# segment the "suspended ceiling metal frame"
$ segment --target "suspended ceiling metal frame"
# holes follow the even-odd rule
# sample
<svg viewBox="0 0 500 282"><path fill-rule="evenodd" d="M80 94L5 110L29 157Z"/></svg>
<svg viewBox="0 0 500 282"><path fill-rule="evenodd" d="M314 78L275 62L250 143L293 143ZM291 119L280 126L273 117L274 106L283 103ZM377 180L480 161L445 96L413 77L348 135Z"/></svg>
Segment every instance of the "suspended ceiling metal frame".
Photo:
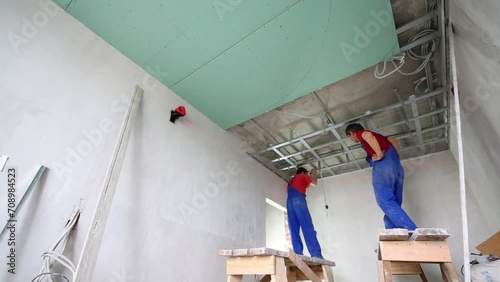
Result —
<svg viewBox="0 0 500 282"><path fill-rule="evenodd" d="M332 169L344 166L358 163L366 160L362 159L355 159L341 164L327 165L326 160L338 156L348 154L362 150L360 145L352 146L346 150L334 151L328 154L319 155L316 151L323 148L337 144L340 144L349 141L349 138L332 141L312 147L308 144L307 140L320 135L327 131L333 131L352 123L374 118L385 113L401 110L405 106L410 105L412 109L416 107L416 102L421 101L442 95L447 91L441 88L428 94L423 95L419 97L412 96L401 103L394 104L372 112L329 126L325 128L290 140L267 148L252 155L262 162L258 156L270 151L277 152L279 157L265 162L264 164L274 172L285 172L299 166L310 165L323 171L331 172L329 176L338 174ZM448 138L441 138L423 141L423 134L435 130L447 130L449 125L444 123L440 125L405 133L392 136L399 140L416 135L421 142L409 147L402 147L401 150L418 149L427 144L441 142ZM429 112L414 116L413 117L378 128L381 131L410 122L419 123L420 119L433 116L437 114L448 113L449 107L443 107ZM303 144L307 149L301 151L286 155L280 152L279 149L288 146L293 145L299 143ZM314 158L299 160L295 160L294 157L308 153L313 154ZM282 168L276 168L273 164L280 161L286 161L292 165ZM325 167L320 167L315 164L319 161L327 166Z"/></svg>
<svg viewBox="0 0 500 282"><path fill-rule="evenodd" d="M375 126L374 118L392 111L402 110L405 114L405 106L410 106L411 117L406 116L405 120L399 121L376 129L380 131L402 125L407 124L408 132L393 135L396 139L400 140L417 136L417 142L405 147L401 147L400 152L411 151L418 151L422 155L426 153L425 146L449 141L449 126L448 122L449 110L448 93L449 89L447 77L446 26L443 0L438 0L437 9L430 11L425 15L397 29L398 34L419 26L432 19L436 19L437 25L437 30L402 47L400 52L405 52L420 45L425 44L440 37L440 56L441 69L440 77L441 87L433 90L432 81L429 85L430 93L417 96L411 94L408 99L402 100L397 92L400 103L393 104L338 123L336 123L318 97L314 91L312 95L325 116L327 124L324 128L271 146L251 154L256 159L284 179L290 174L290 170L295 169L300 166L308 166L316 168L330 176L337 175L345 166L355 166L356 170L363 169L361 163L365 162L365 158L356 158L355 153L360 152L364 154L360 144L348 147L349 138L342 138L337 130L353 122L370 121L370 125ZM311 146L309 140L324 134L330 131L335 138L327 142ZM305 149L294 153L283 152L286 146L301 144ZM416 102L428 100L431 109L427 112L420 112ZM444 131L444 137L425 139L424 134L438 130ZM422 128L421 118L432 117L433 127ZM335 145L340 145L341 149L321 154L316 151ZM345 161L331 165L328 164L328 160L340 156L345 156ZM271 159L261 156L272 151L276 154L276 158ZM441 102L441 108L436 108L436 102L439 98ZM443 116L443 122L439 124L438 114ZM313 157L303 158L306 153L310 153ZM414 124L416 130L411 130L410 123ZM426 76L431 68L426 66ZM287 166L279 165L285 161Z"/></svg>
<svg viewBox="0 0 500 282"><path fill-rule="evenodd" d="M398 109L406 105L430 98L436 96L443 94L446 91L442 88L439 89L427 94L419 96L412 100L407 100L400 104L400 103L393 104L380 109L368 112L363 115L352 118L341 123L334 124L327 127L323 129L301 136L297 137L285 142L271 146L254 154L259 154L289 145L291 145L298 142L302 139L306 139L317 136L321 134L326 131L330 131L346 125L351 122L372 117L378 114L384 113ZM342 141L337 141L335 143L339 143ZM313 148L318 150L318 147Z"/></svg>
<svg viewBox="0 0 500 282"><path fill-rule="evenodd" d="M315 92L312 93L312 94L315 100L318 104L324 113L328 121L328 124L335 124L334 120L326 110L325 107L321 101L320 101ZM346 157L348 160L350 155L353 159L357 159L356 158L352 153L348 154L347 151L348 151L348 147L346 143L345 142L341 142L341 145L343 149L346 153ZM342 138L335 128L331 131L332 133L338 141L342 140ZM358 169L362 168L360 164L356 161L356 165ZM329 171L334 175L336 174L330 169Z"/></svg>

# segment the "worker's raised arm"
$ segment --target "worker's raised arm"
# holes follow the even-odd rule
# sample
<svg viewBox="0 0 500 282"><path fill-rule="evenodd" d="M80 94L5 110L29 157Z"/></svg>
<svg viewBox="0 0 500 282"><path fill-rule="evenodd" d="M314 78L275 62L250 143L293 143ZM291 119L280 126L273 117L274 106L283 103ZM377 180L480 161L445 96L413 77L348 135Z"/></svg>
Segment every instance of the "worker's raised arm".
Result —
<svg viewBox="0 0 500 282"><path fill-rule="evenodd" d="M399 141L396 139L392 137L388 137L388 140L392 145L395 149L397 151L399 148Z"/></svg>
<svg viewBox="0 0 500 282"><path fill-rule="evenodd" d="M372 132L368 131L364 131L361 136L369 145L373 150L374 150L375 154L374 156L370 156L373 161L376 161L382 159L384 155L384 152L382 152L380 145L375 137Z"/></svg>
<svg viewBox="0 0 500 282"><path fill-rule="evenodd" d="M311 180L312 180L310 185L315 186L317 185L317 171L316 169L312 169L311 172Z"/></svg>

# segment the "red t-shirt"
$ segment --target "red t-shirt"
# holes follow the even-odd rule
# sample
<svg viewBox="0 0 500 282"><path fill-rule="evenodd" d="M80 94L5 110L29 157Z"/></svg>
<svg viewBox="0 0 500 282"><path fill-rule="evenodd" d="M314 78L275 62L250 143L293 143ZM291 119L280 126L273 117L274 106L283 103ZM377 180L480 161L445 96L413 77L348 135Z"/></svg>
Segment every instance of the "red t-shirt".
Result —
<svg viewBox="0 0 500 282"><path fill-rule="evenodd" d="M305 195L307 187L311 184L312 180L308 174L302 173L295 176L294 177L288 184L289 185L290 185L300 192L301 193Z"/></svg>
<svg viewBox="0 0 500 282"><path fill-rule="evenodd" d="M374 150L362 137L363 132L367 131L372 133L375 137L379 144L382 151L388 151L391 145L391 144L386 137L377 133L371 131L365 130L360 130L356 132L355 133L358 139L362 144L363 149L367 152L369 158L371 159L375 152Z"/></svg>

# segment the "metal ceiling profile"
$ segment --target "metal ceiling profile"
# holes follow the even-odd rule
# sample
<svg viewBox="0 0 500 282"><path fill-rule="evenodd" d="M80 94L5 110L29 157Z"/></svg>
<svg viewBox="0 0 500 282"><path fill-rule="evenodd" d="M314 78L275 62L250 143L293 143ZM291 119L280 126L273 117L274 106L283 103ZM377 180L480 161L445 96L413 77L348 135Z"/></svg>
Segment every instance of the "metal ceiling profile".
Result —
<svg viewBox="0 0 500 282"><path fill-rule="evenodd" d="M282 171L282 172L302 166L309 165L317 169L329 172L330 176L338 174L332 169L342 166L353 164L361 170L359 162L365 160L355 158L351 161L331 165L326 162L327 159L342 155L351 155L357 151L362 151L361 145L355 145L347 148L346 142L349 142L349 137L341 138L337 131L340 128L344 127L353 122L362 122L390 112L397 111L408 105L413 109L417 109L416 102L439 96L445 95L446 91L443 89L439 89L428 94L419 97L411 96L408 100L373 111L337 124L332 124L325 128L272 146L252 154L253 158L259 156L267 152L275 152L279 157L268 161L263 164L274 172ZM406 120L400 121L378 128L379 132L387 129L405 124L408 122L413 122L418 125L416 130L394 135L392 136L399 140L417 135L418 140L417 144L410 146L402 147L400 152L422 148L427 144L433 144L437 142L447 141L447 138L436 138L424 141L423 134L431 131L440 130L447 130L448 124L446 123L422 129L420 126L421 119L448 112L450 108L446 107L434 110L426 113L418 114ZM327 131L334 132L339 136L337 140L333 140L313 147L306 140L323 134ZM302 144L308 149L286 155L279 150L298 143ZM343 148L338 151L333 151L330 153L320 155L315 151L335 144L341 144ZM311 153L315 158L301 159L295 158L306 153ZM284 160L291 165L284 167L275 164ZM318 162L322 162L326 167L321 167L313 165Z"/></svg>
<svg viewBox="0 0 500 282"><path fill-rule="evenodd" d="M422 47L427 53L427 46L438 39L440 45L437 51L431 50L431 59L413 79L425 75L418 82L427 81L427 88L425 92L416 91L400 91L398 83L403 83L402 79L395 81L392 95L389 90L382 93L375 90L370 94L369 99L386 99L390 102L377 108L365 110L361 113L353 115L344 114L342 119L334 119L340 106L327 106L324 101L329 99L343 105L349 104L348 99L337 99L331 90L322 97L315 91L295 102L295 106L291 104L284 105L281 109L295 109L297 103L301 105L298 109L303 116L307 115L306 106L310 109L312 104L316 104L314 120L295 119L282 126L308 124L316 130L303 130L300 135L286 139L277 137L277 133L271 134L274 129L257 124L257 119L251 120L273 138L273 144L261 142L265 147L254 145L254 151L249 154L279 176L286 180L294 174L296 168L300 166L310 169L315 168L321 171L323 178L370 167L365 160L366 154L359 144L353 144L343 132L348 124L355 122L360 123L367 128L398 139L401 144L399 152L401 159L408 159L449 149L449 87L447 78L448 68L448 58L446 47L446 24L443 0L431 1L431 7L436 7L413 20L400 26L396 30L400 38L421 32L424 25L425 34L403 46L400 50L404 53L417 47ZM243 138L251 134L242 123L238 131ZM352 108L368 108L367 102L361 102L361 106ZM333 83L330 87L335 88L341 81ZM355 76L363 74L355 74L352 79L357 83ZM317 120L327 121L320 125ZM262 124L266 121L263 117Z"/></svg>

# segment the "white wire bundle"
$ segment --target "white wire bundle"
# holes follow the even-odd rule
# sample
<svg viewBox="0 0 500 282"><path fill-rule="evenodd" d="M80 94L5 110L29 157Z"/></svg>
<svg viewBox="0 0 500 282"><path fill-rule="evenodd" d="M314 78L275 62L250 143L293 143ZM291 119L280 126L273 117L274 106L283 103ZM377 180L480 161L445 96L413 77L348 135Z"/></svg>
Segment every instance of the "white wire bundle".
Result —
<svg viewBox="0 0 500 282"><path fill-rule="evenodd" d="M71 282L67 277L60 273L56 273L51 271L51 269L55 264L57 262L70 270L72 274L72 278L74 277L76 272L76 268L70 259L69 259L63 255L69 236L70 232L75 225L80 215L80 211L77 207L73 212L70 218L65 227L64 231L51 249L50 251L45 252L42 256L43 260L43 264L41 269L39 273L31 282L38 282L47 281L54 282L53 276L58 276L64 278L67 282ZM60 245L60 251L57 251L57 249Z"/></svg>
<svg viewBox="0 0 500 282"><path fill-rule="evenodd" d="M430 60L436 49L437 44L435 39L430 40L432 43L430 52L429 53L428 46L429 43L425 43L421 45L421 50L420 54L415 53L412 49L407 50L407 51L396 56L389 60L382 62L383 68L380 72L378 63L374 71L374 76L379 79L382 79L391 75L396 72L400 73L407 76L416 74L423 70ZM405 72L401 70L405 62L405 57L407 56L414 60L423 61L420 65L416 70L409 72ZM408 43L414 42L420 38L425 36L434 32L431 28L431 22L427 21L425 24L425 29L416 34L409 38ZM387 66L388 61L394 66L393 70L387 73L385 73ZM438 3L434 0L429 8L427 8L427 11L432 11ZM422 81L421 81L416 85L416 89L417 89ZM400 63L396 63L397 60ZM427 1L425 0L425 1L427 5Z"/></svg>

